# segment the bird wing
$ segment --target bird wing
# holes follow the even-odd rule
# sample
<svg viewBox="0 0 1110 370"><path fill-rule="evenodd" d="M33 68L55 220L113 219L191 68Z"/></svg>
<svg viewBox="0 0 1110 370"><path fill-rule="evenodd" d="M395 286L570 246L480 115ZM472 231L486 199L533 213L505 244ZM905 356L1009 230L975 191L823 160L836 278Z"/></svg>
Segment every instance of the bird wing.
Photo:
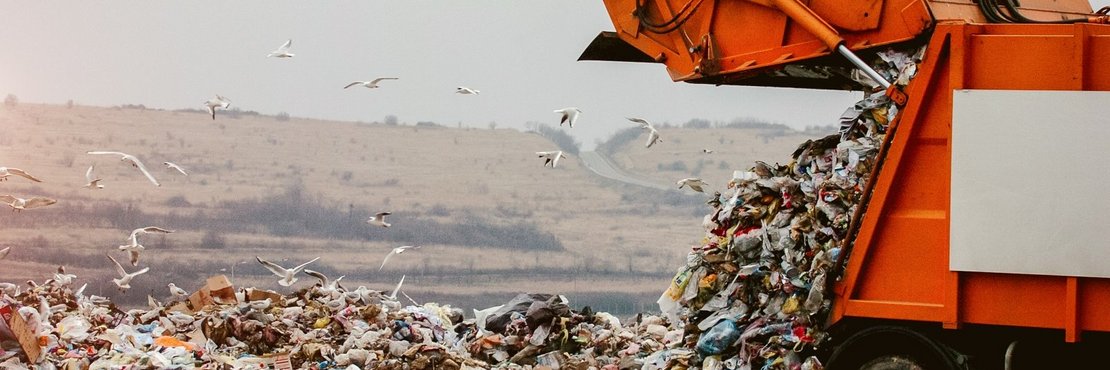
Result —
<svg viewBox="0 0 1110 370"><path fill-rule="evenodd" d="M92 174L95 165L91 165L86 172L86 177L87 181L91 183L95 180Z"/></svg>
<svg viewBox="0 0 1110 370"><path fill-rule="evenodd" d="M405 277L405 275L403 275L401 279L389 296L390 298L395 300L396 299L396 295L399 291L404 281Z"/></svg>
<svg viewBox="0 0 1110 370"><path fill-rule="evenodd" d="M375 215L375 219L384 222L385 220L384 221L385 216L391 215L391 212L380 212Z"/></svg>
<svg viewBox="0 0 1110 370"><path fill-rule="evenodd" d="M271 262L262 259L256 256L256 260L268 269L273 273L278 276L284 278L286 275L287 270L281 266Z"/></svg>
<svg viewBox="0 0 1110 370"><path fill-rule="evenodd" d="M156 186L160 186L160 184L152 175L146 168L142 163L142 162L135 157L131 156L129 158L150 181Z"/></svg>
<svg viewBox="0 0 1110 370"><path fill-rule="evenodd" d="M175 231L153 226L149 226L138 230L144 233L155 233L153 232L162 233L172 233Z"/></svg>
<svg viewBox="0 0 1110 370"><path fill-rule="evenodd" d="M387 262L395 253L392 249L385 257L382 262L381 266L379 267L379 271L381 271L384 267L384 266Z"/></svg>
<svg viewBox="0 0 1110 370"><path fill-rule="evenodd" d="M116 268L117 273L122 277L127 275L127 273L119 262L113 257L109 255L107 257L113 262Z"/></svg>
<svg viewBox="0 0 1110 370"><path fill-rule="evenodd" d="M25 202L24 208L28 209L33 208L48 206L56 203L57 201L53 199L41 197L35 197L30 199Z"/></svg>
<svg viewBox="0 0 1110 370"><path fill-rule="evenodd" d="M14 203L17 199L16 197L9 195L0 195L0 202L7 203L5 204L10 204Z"/></svg>
<svg viewBox="0 0 1110 370"><path fill-rule="evenodd" d="M6 257L10 252L11 247L5 247L7 248L0 249L0 259L2 259Z"/></svg>
<svg viewBox="0 0 1110 370"><path fill-rule="evenodd" d="M177 170L177 171L186 176L188 176L188 174L183 168L176 164L171 162L163 162L163 164L164 164L170 168Z"/></svg>
<svg viewBox="0 0 1110 370"><path fill-rule="evenodd" d="M308 275L316 278L320 280L322 285L327 286L329 281L328 277L325 275L319 272L312 270L308 269L304 269L304 273Z"/></svg>
<svg viewBox="0 0 1110 370"><path fill-rule="evenodd" d="M361 84L365 84L364 83L363 81L355 81L345 86L344 89L346 89L353 86Z"/></svg>
<svg viewBox="0 0 1110 370"><path fill-rule="evenodd" d="M567 113L569 117L568 119L570 128L571 127L573 127L580 113L579 109L574 108L567 112Z"/></svg>
<svg viewBox="0 0 1110 370"><path fill-rule="evenodd" d="M287 41L280 46L277 50L278 51L287 51L291 46L292 39L288 39Z"/></svg>
<svg viewBox="0 0 1110 370"><path fill-rule="evenodd" d="M131 274L129 274L133 277L143 274L149 271L150 268L148 267L144 267L144 268L137 271Z"/></svg>
<svg viewBox="0 0 1110 370"><path fill-rule="evenodd" d="M34 177L28 173L23 170L16 168L8 168L8 172L14 175L17 175L28 179L35 182L42 182L41 180Z"/></svg>
<svg viewBox="0 0 1110 370"><path fill-rule="evenodd" d="M87 154L98 155L114 155L127 156L127 154L122 152L110 151L88 151Z"/></svg>
<svg viewBox="0 0 1110 370"><path fill-rule="evenodd" d="M645 128L650 126L650 123L646 120L641 118L633 117L626 117L626 119L633 122L638 123L643 127Z"/></svg>
<svg viewBox="0 0 1110 370"><path fill-rule="evenodd" d="M398 78L392 77L380 77L382 78L377 78L371 81L370 83L372 84L376 84L381 81L386 80L398 80Z"/></svg>
<svg viewBox="0 0 1110 370"><path fill-rule="evenodd" d="M558 162L561 156L562 158L563 156L563 155L562 151L558 151L553 157L553 162L552 166L553 168L557 167Z"/></svg>
<svg viewBox="0 0 1110 370"><path fill-rule="evenodd" d="M320 257L316 257L316 258L297 266L292 269L293 273L295 274L295 273L300 271L305 268L305 266L314 262L318 260L319 258Z"/></svg>
<svg viewBox="0 0 1110 370"><path fill-rule="evenodd" d="M215 106L213 105L206 104L206 106L208 109L213 120L215 119Z"/></svg>

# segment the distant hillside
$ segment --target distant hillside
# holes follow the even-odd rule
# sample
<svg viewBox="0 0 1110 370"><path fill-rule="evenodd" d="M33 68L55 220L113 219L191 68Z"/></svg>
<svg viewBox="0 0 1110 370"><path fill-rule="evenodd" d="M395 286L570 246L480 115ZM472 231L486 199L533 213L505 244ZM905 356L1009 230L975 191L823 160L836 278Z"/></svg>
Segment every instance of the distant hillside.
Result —
<svg viewBox="0 0 1110 370"><path fill-rule="evenodd" d="M0 244L14 247L11 257L0 262L0 281L44 280L57 264L74 265L82 279L94 279L100 290L111 272L105 255L124 242L130 229L154 224L178 231L173 234L145 238L144 265L151 264L150 279L136 279L133 297L145 297L147 288L161 292L167 279L195 288L203 274L236 271L238 281L275 288L274 279L253 260L255 255L293 262L322 256L315 268L349 276L343 281L385 289L406 273L407 292L430 294L503 294L516 291L621 292L642 296L662 290L688 246L700 238L699 201L677 207L657 202L640 190L601 180L579 165L574 156L548 169L533 152L558 149L558 145L536 134L507 129L475 129L354 123L259 115L252 112L218 113L214 121L204 112L150 110L137 105L113 108L21 104L0 109L0 165L25 169L45 181L39 185L16 177L0 184L0 194L55 197L59 204L18 213L0 211L0 224L6 225ZM123 151L139 156L163 185L153 186L137 170L113 157L84 154L91 150ZM393 258L380 274L377 266L390 248L407 243L426 245L420 250ZM392 210L390 229L365 226L366 215ZM92 164L106 189L83 189L85 170ZM659 150L700 151L700 146L681 145L682 129ZM187 178L161 165L163 161L176 162L191 173ZM655 162L633 162L633 171ZM565 147L567 138L554 135Z"/></svg>
<svg viewBox="0 0 1110 370"><path fill-rule="evenodd" d="M738 122L724 125L715 125L695 120L685 124L685 128L658 126L662 142L646 149L647 132L637 127L624 129L599 146L598 151L607 153L614 162L627 171L648 179L663 183L673 183L686 177L700 177L714 188L721 189L731 178L734 170L749 170L758 159L769 163L789 163L791 153L802 143L809 139L823 137L834 132L831 128L815 128L802 132L780 125ZM712 153L702 151L711 149Z"/></svg>

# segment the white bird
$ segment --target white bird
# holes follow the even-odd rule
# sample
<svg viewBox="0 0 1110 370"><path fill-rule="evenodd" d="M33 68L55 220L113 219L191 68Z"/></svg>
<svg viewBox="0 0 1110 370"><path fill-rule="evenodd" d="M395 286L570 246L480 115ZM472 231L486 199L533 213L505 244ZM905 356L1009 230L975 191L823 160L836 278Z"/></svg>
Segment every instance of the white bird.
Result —
<svg viewBox="0 0 1110 370"><path fill-rule="evenodd" d="M86 178L88 182L84 187L91 189L102 189L105 187L98 183L103 179L99 178L96 178L93 174L94 165L91 165L86 172Z"/></svg>
<svg viewBox="0 0 1110 370"><path fill-rule="evenodd" d="M382 77L378 78L368 81L356 81L349 84L343 88L346 89L357 85L361 85L367 88L380 88L378 83L385 80L398 80L398 78L392 77Z"/></svg>
<svg viewBox="0 0 1110 370"><path fill-rule="evenodd" d="M295 54L289 52L291 45L292 40L290 39L284 43L276 50L268 54L267 57L287 58L291 58L295 56Z"/></svg>
<svg viewBox="0 0 1110 370"><path fill-rule="evenodd" d="M53 199L42 197L35 197L28 199L20 198L9 195L0 195L0 202L7 204L15 211L21 211L25 209L29 209L47 206L57 203L57 201Z"/></svg>
<svg viewBox="0 0 1110 370"><path fill-rule="evenodd" d="M536 152L539 158L545 158L545 162L544 164L545 168L549 163L553 169L555 168L560 158L567 158L562 151L546 151L544 152Z"/></svg>
<svg viewBox="0 0 1110 370"><path fill-rule="evenodd" d="M702 179L698 178L686 178L681 180L676 183L680 186L677 188L682 189L683 186L686 186L698 192L704 192L702 187L707 185Z"/></svg>
<svg viewBox="0 0 1110 370"><path fill-rule="evenodd" d="M461 94L468 95L472 95L470 94L476 95L480 93L480 91L479 90L475 90L465 87L459 86L461 87L457 87L456 93Z"/></svg>
<svg viewBox="0 0 1110 370"><path fill-rule="evenodd" d="M60 287L67 287L73 283L77 276L74 274L66 274L64 266L59 266L56 273L54 275L53 280L55 284Z"/></svg>
<svg viewBox="0 0 1110 370"><path fill-rule="evenodd" d="M129 252L130 262L132 266L137 266L140 252L146 249L145 247L139 243L137 238L139 234L160 233L172 233L175 231L152 226L147 226L149 227L140 228L133 230L130 234L127 245L122 245L117 248L121 251Z"/></svg>
<svg viewBox="0 0 1110 370"><path fill-rule="evenodd" d="M294 276L309 264L319 259L319 256L303 264L297 266L291 269L287 269L274 263L264 260L256 256L256 260L276 275L282 278L278 282L280 286L288 287L294 284L298 279Z"/></svg>
<svg viewBox="0 0 1110 370"><path fill-rule="evenodd" d="M215 119L215 114L216 108L224 109L225 110L229 108L231 101L223 96L217 94L214 98L210 99L204 103L207 108L208 109L213 120Z"/></svg>
<svg viewBox="0 0 1110 370"><path fill-rule="evenodd" d="M707 148L702 150L704 154L711 154L715 151Z"/></svg>
<svg viewBox="0 0 1110 370"><path fill-rule="evenodd" d="M380 272L388 260L394 255L398 255L404 253L406 250L411 249L420 248L420 246L403 246L397 247L392 249L385 257L379 269Z"/></svg>
<svg viewBox="0 0 1110 370"><path fill-rule="evenodd" d="M391 294L387 296L390 300L397 300L396 296L397 294L400 290L403 283L405 279L405 275L402 276L402 277L391 293Z"/></svg>
<svg viewBox="0 0 1110 370"><path fill-rule="evenodd" d="M86 154L101 155L117 155L121 156L121 161L130 161L133 167L139 169L155 186L160 186L160 184L152 175L138 158L132 155L126 153L113 151L90 151Z"/></svg>
<svg viewBox="0 0 1110 370"><path fill-rule="evenodd" d="M627 120L640 124L641 128L646 128L653 127L650 122L646 120L641 118L631 117L626 117Z"/></svg>
<svg viewBox="0 0 1110 370"><path fill-rule="evenodd" d="M305 269L304 272L308 275L316 278L320 280L321 285L320 290L329 293L338 291L339 287L341 289L340 282L345 276L340 276L334 280L330 280L327 276L322 273L309 269Z"/></svg>
<svg viewBox="0 0 1110 370"><path fill-rule="evenodd" d="M17 168L5 167L0 167L0 181L6 181L8 177L13 175L23 177L35 182L42 182L40 179L36 178L25 171Z"/></svg>
<svg viewBox="0 0 1110 370"><path fill-rule="evenodd" d="M4 259L10 252L11 248L12 247L5 247L7 248L0 249L0 260Z"/></svg>
<svg viewBox="0 0 1110 370"><path fill-rule="evenodd" d="M149 271L149 267L145 267L133 273L127 273L120 263L110 255L106 256L112 261L115 266L120 278L112 280L122 292L130 288L129 284L134 277Z"/></svg>
<svg viewBox="0 0 1110 370"><path fill-rule="evenodd" d="M554 113L561 113L560 127L564 123L569 123L569 127L573 128L574 124L578 117L581 112L578 108L574 107L570 107L557 110L555 110Z"/></svg>
<svg viewBox="0 0 1110 370"><path fill-rule="evenodd" d="M662 142L658 131L653 127L646 128L650 131L648 137L645 147L648 148L659 142Z"/></svg>
<svg viewBox="0 0 1110 370"><path fill-rule="evenodd" d="M385 221L385 217L392 214L390 212L380 212L375 215L370 217L366 222L371 225L374 225L384 227L389 227L392 225Z"/></svg>
<svg viewBox="0 0 1110 370"><path fill-rule="evenodd" d="M188 297L188 293L183 289L177 286L173 283L169 283L168 286L171 294L172 300L177 301L182 301Z"/></svg>
<svg viewBox="0 0 1110 370"><path fill-rule="evenodd" d="M173 169L179 172L184 176L188 176L188 173L180 166L174 163L166 161L168 162L163 162L163 164L168 168Z"/></svg>

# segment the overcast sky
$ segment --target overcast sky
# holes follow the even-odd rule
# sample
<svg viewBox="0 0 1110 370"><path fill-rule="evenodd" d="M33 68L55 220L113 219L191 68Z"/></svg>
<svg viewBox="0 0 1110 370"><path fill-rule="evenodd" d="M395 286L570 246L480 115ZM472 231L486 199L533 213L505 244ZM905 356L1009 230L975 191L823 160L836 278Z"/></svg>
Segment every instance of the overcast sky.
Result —
<svg viewBox="0 0 1110 370"><path fill-rule="evenodd" d="M203 108L201 103L218 93L231 99L238 108L272 114L285 111L295 116L343 120L380 121L390 113L407 122L432 121L453 127L456 123L485 128L492 120L502 127L523 127L527 120L558 124L553 109L576 105L584 112L571 134L588 146L629 125L624 116L640 116L658 122L680 123L692 118L719 120L749 117L796 126L833 124L846 106L859 98L859 93L672 83L662 65L606 62L576 62L581 52L600 31L614 29L600 0L518 1L343 1L321 2L263 1L2 1L0 47L0 93L14 93L24 102L63 103L70 99L85 105L143 104L160 109ZM382 83L382 89L341 89L349 82L386 76L401 78ZM288 39L293 39L292 59L266 58L266 54ZM480 96L454 95L456 85L481 90ZM1096 8L1110 4L1110 0L1091 1Z"/></svg>

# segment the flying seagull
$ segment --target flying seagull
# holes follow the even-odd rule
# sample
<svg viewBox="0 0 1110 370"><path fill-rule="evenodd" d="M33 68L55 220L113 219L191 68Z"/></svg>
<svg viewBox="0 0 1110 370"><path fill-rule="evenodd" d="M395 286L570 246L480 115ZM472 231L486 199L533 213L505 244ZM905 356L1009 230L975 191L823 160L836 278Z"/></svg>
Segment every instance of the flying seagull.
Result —
<svg viewBox="0 0 1110 370"><path fill-rule="evenodd" d="M480 91L479 90L475 90L465 87L459 86L461 87L457 87L456 93L466 95L476 95L480 93Z"/></svg>
<svg viewBox="0 0 1110 370"><path fill-rule="evenodd" d="M660 137L659 132L653 127L646 127L649 131L648 139L645 146L647 148L649 148L655 144L662 141Z"/></svg>
<svg viewBox="0 0 1110 370"><path fill-rule="evenodd" d="M319 259L319 256L303 264L297 266L291 269L287 269L274 263L264 260L256 256L256 260L276 275L282 278L277 283L282 286L288 287L294 284L298 279L294 276L309 264Z"/></svg>
<svg viewBox="0 0 1110 370"><path fill-rule="evenodd" d="M385 257L379 269L380 272L388 260L394 255L398 255L403 253L409 249L420 248L420 246L403 246L397 247L392 249Z"/></svg>
<svg viewBox="0 0 1110 370"><path fill-rule="evenodd" d="M163 164L167 167L171 169L173 169L179 172L184 176L188 176L188 174L183 168L176 164L171 162L163 162Z"/></svg>
<svg viewBox="0 0 1110 370"><path fill-rule="evenodd" d="M539 158L545 158L545 162L544 164L545 168L549 163L553 169L555 168L560 158L566 158L562 151L546 151L544 152L536 152Z"/></svg>
<svg viewBox="0 0 1110 370"><path fill-rule="evenodd" d="M389 227L392 225L385 221L385 217L392 214L390 212L380 212L375 215L370 217L366 222L371 225L374 225L384 227Z"/></svg>
<svg viewBox="0 0 1110 370"><path fill-rule="evenodd" d="M134 229L130 234L127 245L122 245L117 248L121 251L125 251L129 253L131 266L137 266L139 256L141 251L145 250L145 247L139 243L137 238L139 234L160 233L173 233L174 231L152 226L142 228Z"/></svg>
<svg viewBox="0 0 1110 370"><path fill-rule="evenodd" d="M701 150L706 154L710 154L714 153L714 150L706 148L706 149Z"/></svg>
<svg viewBox="0 0 1110 370"><path fill-rule="evenodd" d="M149 267L146 267L135 272L129 274L116 259L109 255L107 257L112 261L115 266L116 270L120 276L120 278L112 280L122 292L132 287L129 284L132 279L139 275L149 271Z"/></svg>
<svg viewBox="0 0 1110 370"><path fill-rule="evenodd" d="M208 109L213 120L215 119L215 114L216 108L224 109L225 110L229 108L231 101L223 96L217 94L214 98L210 99L204 103L207 108Z"/></svg>
<svg viewBox="0 0 1110 370"><path fill-rule="evenodd" d="M682 189L683 186L686 186L695 191L700 192L704 192L703 187L708 185L699 178L686 178L681 180L676 183L680 186L677 188Z"/></svg>
<svg viewBox="0 0 1110 370"><path fill-rule="evenodd" d="M561 113L560 127L564 123L569 123L569 127L573 128L574 124L578 117L581 112L578 108L574 107L570 107L557 110L555 110L554 113Z"/></svg>
<svg viewBox="0 0 1110 370"><path fill-rule="evenodd" d="M160 184L145 167L141 161L136 157L126 153L111 151L90 151L86 154L101 155L117 155L121 156L121 161L125 160L130 161L133 167L138 168L155 186L160 186Z"/></svg>
<svg viewBox="0 0 1110 370"><path fill-rule="evenodd" d="M368 81L356 81L349 84L343 88L346 89L357 85L361 85L367 88L371 88L371 89L380 87L378 83L385 80L398 80L398 78L392 77L382 77L378 78Z"/></svg>
<svg viewBox="0 0 1110 370"><path fill-rule="evenodd" d="M57 201L53 199L42 197L35 197L28 199L20 198L9 195L0 195L0 202L7 204L15 211L21 211L25 209L29 209L47 206L57 203Z"/></svg>
<svg viewBox="0 0 1110 370"><path fill-rule="evenodd" d="M84 187L90 189L102 189L105 187L98 183L103 180L100 178L96 178L93 174L94 165L91 165L86 172L86 178L88 182Z"/></svg>
<svg viewBox="0 0 1110 370"><path fill-rule="evenodd" d="M284 43L276 50L268 54L267 57L287 58L291 58L295 56L295 54L288 52L291 46L292 40L290 39Z"/></svg>
<svg viewBox="0 0 1110 370"><path fill-rule="evenodd" d="M36 178L25 171L21 169L8 167L0 167L0 181L5 181L8 177L13 175L23 177L35 182L42 182L40 179Z"/></svg>
<svg viewBox="0 0 1110 370"><path fill-rule="evenodd" d="M309 269L305 269L304 272L308 275L316 278L320 280L321 285L320 290L327 292L334 292L341 288L340 281L346 276L340 276L334 280L330 280L327 276L322 273Z"/></svg>

